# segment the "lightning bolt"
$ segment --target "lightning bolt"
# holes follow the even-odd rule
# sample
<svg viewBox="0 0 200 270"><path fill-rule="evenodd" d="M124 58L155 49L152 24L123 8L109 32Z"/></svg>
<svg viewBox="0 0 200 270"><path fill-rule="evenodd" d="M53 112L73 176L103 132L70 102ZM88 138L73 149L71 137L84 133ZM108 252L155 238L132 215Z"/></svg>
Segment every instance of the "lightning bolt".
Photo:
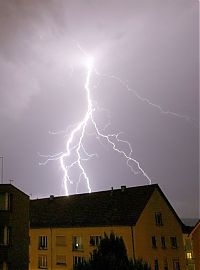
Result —
<svg viewBox="0 0 200 270"><path fill-rule="evenodd" d="M126 90L133 93L136 97L136 98L142 102L143 102L157 110L161 113L163 114L167 114L175 117L180 118L184 120L189 122L193 122L194 120L195 119L191 119L189 116L180 114L177 113L172 111L163 109L161 106L155 103L154 103L149 99L145 97L143 97L136 91L129 86L128 82L125 82L127 81L121 79L121 78L114 75L103 74L99 72L99 71L95 69L95 71L96 75L100 77L104 77L109 79L114 80L121 84Z"/></svg>
<svg viewBox="0 0 200 270"><path fill-rule="evenodd" d="M91 188L89 178L83 166L83 162L88 160L97 155L98 154L89 154L84 147L83 140L86 135L86 131L88 123L92 123L94 129L97 136L98 140L102 140L106 141L112 148L116 152L124 157L128 166L132 172L137 173L133 167L132 163L136 164L136 165L139 170L148 181L151 184L151 180L138 161L132 157L132 149L130 143L127 141L120 139L121 132L117 133L109 134L106 133L106 129L109 124L108 124L101 130L99 129L94 117L94 112L97 108L91 98L91 92L90 85L91 77L93 72L97 72L94 67L93 58L89 56L84 52L80 46L78 46L81 51L87 56L86 65L87 70L85 82L84 89L86 93L87 101L87 109L85 114L82 120L76 125L72 126L72 129L68 136L66 143L66 151L58 153L54 155L39 155L47 159L39 165L44 165L53 160L59 160L62 169L64 173L64 177L63 181L65 193L67 195L69 195L68 184L73 184L73 181L70 177L69 172L73 167L78 166L80 172L78 181L76 187L76 191L82 178L85 180L88 192L91 193ZM129 152L127 153L119 148L116 143L126 144L129 148ZM75 161L68 164L67 159L74 153L76 157ZM83 158L81 153L84 153L85 158ZM52 133L56 135L56 132Z"/></svg>
<svg viewBox="0 0 200 270"><path fill-rule="evenodd" d="M135 174L141 173L145 178L151 185L151 179L142 167L140 163L137 159L132 156L133 153L131 145L128 141L121 139L122 132L114 133L107 133L106 130L110 123L106 124L104 128L100 129L95 121L94 112L98 110L99 111L97 104L92 100L91 95L91 77L93 73L101 77L105 77L116 80L124 87L129 91L133 92L140 101L144 102L158 110L162 113L182 118L188 121L190 120L188 116L178 114L174 112L163 110L161 106L153 103L148 99L141 96L135 91L129 87L128 83L122 80L118 77L111 75L101 74L95 69L94 64L94 59L87 54L81 47L80 45L77 45L86 58L86 77L85 81L84 88L86 94L87 104L87 109L83 118L80 122L74 125L69 127L66 131L59 132L67 134L66 145L66 151L58 153L54 155L39 155L47 160L39 164L44 165L53 160L58 160L62 169L64 174L63 181L65 195L69 195L68 185L74 183L70 176L70 172L74 167L78 167L79 171L79 176L78 180L76 184L76 193L78 189L78 186L83 179L86 183L87 189L89 193L92 191L91 188L89 178L85 169L83 163L94 157L97 157L97 154L89 154L85 149L83 140L88 134L86 133L88 124L92 124L96 138L100 143L105 142L117 153L123 157L127 165L131 170ZM120 144L128 146L129 151L125 151L116 145ZM75 161L69 161L71 156L75 156ZM57 131L50 134L58 134ZM137 170L133 168L136 166Z"/></svg>

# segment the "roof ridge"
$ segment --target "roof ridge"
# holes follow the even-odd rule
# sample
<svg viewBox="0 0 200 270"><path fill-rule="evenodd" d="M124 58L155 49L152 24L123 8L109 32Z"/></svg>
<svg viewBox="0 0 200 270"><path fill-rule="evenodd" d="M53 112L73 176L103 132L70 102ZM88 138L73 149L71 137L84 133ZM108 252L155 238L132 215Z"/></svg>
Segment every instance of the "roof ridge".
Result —
<svg viewBox="0 0 200 270"><path fill-rule="evenodd" d="M31 201L39 200L43 200L48 199L52 196L53 196L54 199L61 198L69 198L83 196L87 196L94 195L102 193L105 193L113 191L114 192L121 191L121 188L116 188L118 189L112 189L96 191L90 193L88 192L81 193L68 195L61 195L59 196L53 195L49 195L49 197L45 197L41 198L31 199ZM159 185L157 184L147 184L149 185L144 185L128 187L125 186L126 190L134 189L138 189L148 187L148 188L151 187L151 188L154 187L159 187Z"/></svg>

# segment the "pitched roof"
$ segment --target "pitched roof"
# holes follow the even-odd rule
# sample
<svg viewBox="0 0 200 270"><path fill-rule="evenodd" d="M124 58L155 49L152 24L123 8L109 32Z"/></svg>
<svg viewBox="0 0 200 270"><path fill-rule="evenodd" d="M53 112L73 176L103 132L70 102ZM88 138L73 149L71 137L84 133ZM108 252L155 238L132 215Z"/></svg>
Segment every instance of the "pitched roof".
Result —
<svg viewBox="0 0 200 270"><path fill-rule="evenodd" d="M29 197L29 195L28 195L21 190L15 186L11 184L2 184L1 182L0 187L0 192L10 192L14 191L22 194L26 197Z"/></svg>
<svg viewBox="0 0 200 270"><path fill-rule="evenodd" d="M53 197L42 199L31 200L30 205L30 225L32 228L45 227L83 227L98 226L121 225L135 225L139 217L150 198L153 192L156 188L160 189L157 184L152 185L140 186L128 188L113 190L89 193L57 197Z"/></svg>
<svg viewBox="0 0 200 270"><path fill-rule="evenodd" d="M195 226L194 226L192 231L190 232L191 236L199 227L200 229L200 220L198 220L198 221Z"/></svg>
<svg viewBox="0 0 200 270"><path fill-rule="evenodd" d="M188 234L189 235L192 231L194 227L195 226L187 226L189 225L182 224L182 230L183 234Z"/></svg>

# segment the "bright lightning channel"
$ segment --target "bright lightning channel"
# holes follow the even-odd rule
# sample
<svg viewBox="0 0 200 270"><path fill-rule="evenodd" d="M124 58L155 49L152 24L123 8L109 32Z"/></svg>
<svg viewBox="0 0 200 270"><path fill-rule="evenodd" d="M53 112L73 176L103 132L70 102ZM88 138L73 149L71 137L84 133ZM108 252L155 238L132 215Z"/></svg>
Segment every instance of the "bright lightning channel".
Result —
<svg viewBox="0 0 200 270"><path fill-rule="evenodd" d="M84 147L83 142L86 132L87 124L90 122L93 126L98 139L100 138L106 141L111 146L114 151L123 156L126 161L127 165L131 170L135 174L137 174L131 163L135 164L139 170L142 175L147 179L149 184L151 184L151 179L142 167L139 161L132 157L132 148L129 142L124 140L120 139L121 132L117 133L109 134L105 133L106 127L102 130L99 129L93 114L96 108L97 109L92 101L91 96L90 84L91 78L93 72L98 73L94 67L94 58L86 54L79 45L79 49L87 56L85 62L85 66L87 70L85 82L84 87L86 93L87 101L87 110L82 120L76 125L74 125L68 137L66 144L66 151L53 155L44 156L46 155L40 155L47 160L39 165L44 165L53 160L59 160L62 169L64 173L63 183L64 185L65 195L69 195L68 184L73 184L73 181L70 177L69 172L74 166L78 166L79 170L80 170L79 179L76 186L76 192L82 177L85 181L89 194L92 190L91 189L89 178L86 172L82 163L87 160L98 155L94 154L89 154ZM117 148L116 142L128 145L129 153L127 153L118 147ZM76 157L75 161L70 163L71 164L66 164L66 160L72 155L72 151L76 153ZM87 158L83 158L81 154L82 150ZM76 135L78 137L78 141L76 144L75 139Z"/></svg>

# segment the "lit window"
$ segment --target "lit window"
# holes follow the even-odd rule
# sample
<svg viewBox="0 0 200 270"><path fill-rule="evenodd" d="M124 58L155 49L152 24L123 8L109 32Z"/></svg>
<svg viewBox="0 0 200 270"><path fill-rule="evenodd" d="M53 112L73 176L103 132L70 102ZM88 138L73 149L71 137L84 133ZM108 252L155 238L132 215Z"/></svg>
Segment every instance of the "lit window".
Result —
<svg viewBox="0 0 200 270"><path fill-rule="evenodd" d="M39 249L47 249L48 245L47 247L47 236L39 236L39 247L38 245Z"/></svg>
<svg viewBox="0 0 200 270"><path fill-rule="evenodd" d="M178 247L177 242L177 238L173 236L174 237L170 237L171 247L175 249Z"/></svg>
<svg viewBox="0 0 200 270"><path fill-rule="evenodd" d="M6 193L4 192L3 194L1 191L0 196L0 210L3 211L11 210L12 202L12 194Z"/></svg>
<svg viewBox="0 0 200 270"><path fill-rule="evenodd" d="M80 256L73 256L73 266L75 266L83 263L84 261L84 257Z"/></svg>
<svg viewBox="0 0 200 270"><path fill-rule="evenodd" d="M159 212L155 212L155 221L157 226L162 226L163 224L162 218L162 214Z"/></svg>
<svg viewBox="0 0 200 270"><path fill-rule="evenodd" d="M90 245L93 246L98 246L99 245L101 240L101 236L90 236Z"/></svg>
<svg viewBox="0 0 200 270"><path fill-rule="evenodd" d="M178 259L174 260L173 261L173 270L180 270L180 264Z"/></svg>
<svg viewBox="0 0 200 270"><path fill-rule="evenodd" d="M187 254L187 259L192 259L192 254L193 253L189 252Z"/></svg>
<svg viewBox="0 0 200 270"><path fill-rule="evenodd" d="M5 262L1 262L0 265L0 270L8 270L8 264Z"/></svg>
<svg viewBox="0 0 200 270"><path fill-rule="evenodd" d="M154 262L154 270L159 270L159 266L158 259L155 259Z"/></svg>
<svg viewBox="0 0 200 270"><path fill-rule="evenodd" d="M1 226L0 229L0 245L8 245L10 241L10 230L11 232L10 228L9 228L6 226Z"/></svg>
<svg viewBox="0 0 200 270"><path fill-rule="evenodd" d="M47 256L45 255L40 255L38 258L38 268L47 269Z"/></svg>
<svg viewBox="0 0 200 270"><path fill-rule="evenodd" d="M155 248L157 247L156 241L156 237L154 236L152 236L152 247Z"/></svg>
<svg viewBox="0 0 200 270"><path fill-rule="evenodd" d="M56 245L59 246L66 246L66 236L56 236Z"/></svg>
<svg viewBox="0 0 200 270"><path fill-rule="evenodd" d="M73 251L78 250L83 250L82 237L80 236L73 236L72 239L72 247Z"/></svg>
<svg viewBox="0 0 200 270"><path fill-rule="evenodd" d="M66 264L66 256L64 255L56 255L56 265L61 265L66 266L67 262Z"/></svg>
<svg viewBox="0 0 200 270"><path fill-rule="evenodd" d="M162 248L166 248L166 246L165 237L163 236L161 236L161 244Z"/></svg>

